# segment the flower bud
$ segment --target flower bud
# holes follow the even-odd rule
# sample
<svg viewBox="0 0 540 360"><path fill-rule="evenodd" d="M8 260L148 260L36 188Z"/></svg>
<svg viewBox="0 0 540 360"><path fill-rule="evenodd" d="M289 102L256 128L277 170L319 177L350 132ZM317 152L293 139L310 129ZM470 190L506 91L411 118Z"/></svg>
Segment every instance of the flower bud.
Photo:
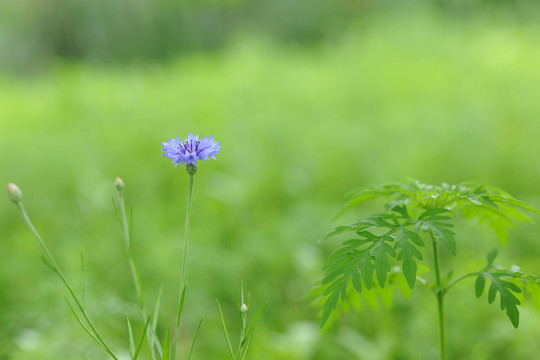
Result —
<svg viewBox="0 0 540 360"><path fill-rule="evenodd" d="M15 203L19 204L22 200L22 193L20 189L13 183L9 183L7 187L7 191L9 199Z"/></svg>
<svg viewBox="0 0 540 360"><path fill-rule="evenodd" d="M242 304L240 308L240 310L243 314L247 313L248 309L248 308L246 304Z"/></svg>
<svg viewBox="0 0 540 360"><path fill-rule="evenodd" d="M115 186L118 191L120 191L124 190L124 183L120 177L116 177L115 182Z"/></svg>
<svg viewBox="0 0 540 360"><path fill-rule="evenodd" d="M186 166L186 170L188 174L193 175L197 172L197 166L193 164L187 164Z"/></svg>

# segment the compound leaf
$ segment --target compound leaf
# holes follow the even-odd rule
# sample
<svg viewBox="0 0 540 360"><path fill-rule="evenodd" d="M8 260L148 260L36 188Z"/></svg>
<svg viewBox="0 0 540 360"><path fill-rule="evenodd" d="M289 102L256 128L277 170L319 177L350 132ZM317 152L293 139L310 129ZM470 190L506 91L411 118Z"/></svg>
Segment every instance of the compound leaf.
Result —
<svg viewBox="0 0 540 360"><path fill-rule="evenodd" d="M387 254L393 257L397 256L394 250L388 243L381 239L378 246L374 249L373 253L375 258L374 262L374 266L376 273L379 285L384 288L386 281L388 272L392 271L391 270L390 263L388 259Z"/></svg>
<svg viewBox="0 0 540 360"><path fill-rule="evenodd" d="M451 218L447 216L442 216L441 214L449 212L449 209L438 208L440 209L431 209L427 210L420 216L418 221L416 224L415 229L421 228L422 229L426 229L432 233L436 240L440 240L448 249L453 255L456 255L456 247L455 234L450 228L454 226L452 223L448 222Z"/></svg>
<svg viewBox="0 0 540 360"><path fill-rule="evenodd" d="M351 278L351 282L356 291L359 293L362 291L362 280L359 272L358 271L354 271L352 274Z"/></svg>
<svg viewBox="0 0 540 360"><path fill-rule="evenodd" d="M339 298L339 293L332 293L326 300L323 306L320 325L321 329L325 325L329 318L332 312L337 306L337 305Z"/></svg>
<svg viewBox="0 0 540 360"><path fill-rule="evenodd" d="M403 273L411 290L414 287L416 279L417 266L415 258L419 260L423 260L423 257L419 250L408 240L410 240L420 246L424 245L422 240L418 234L403 227L396 234L397 241L396 246L400 251L397 257L397 260L403 260L402 267Z"/></svg>
<svg viewBox="0 0 540 360"><path fill-rule="evenodd" d="M344 300L346 297L349 281L359 294L362 290L362 281L367 289L371 289L373 280L373 272L376 272L377 278L381 287L384 287L387 279L387 274L392 270L387 256L396 257L396 253L394 249L389 243L395 240L388 235L378 236L368 232L361 232L360 235L366 238L359 241L351 240L347 240L344 244L345 246L332 254L329 259L323 267L325 271L325 275L322 282L324 289L322 295L327 297L323 305L323 310L321 320L321 328L326 323L332 312L336 308L340 298Z"/></svg>
<svg viewBox="0 0 540 360"><path fill-rule="evenodd" d="M366 288L369 290L372 286L373 276L373 266L370 258L368 256L362 263L360 267L362 279Z"/></svg>
<svg viewBox="0 0 540 360"><path fill-rule="evenodd" d="M490 277L491 283L488 292L488 301L490 304L494 302L496 297L496 294L499 293L501 310L506 310L506 313L512 324L517 329L519 325L519 312L517 305L521 304L517 297L513 293L520 293L521 289L514 283L501 279L501 274L485 272L480 274L477 280L477 284L476 291L478 296L479 291L478 284L480 276Z"/></svg>

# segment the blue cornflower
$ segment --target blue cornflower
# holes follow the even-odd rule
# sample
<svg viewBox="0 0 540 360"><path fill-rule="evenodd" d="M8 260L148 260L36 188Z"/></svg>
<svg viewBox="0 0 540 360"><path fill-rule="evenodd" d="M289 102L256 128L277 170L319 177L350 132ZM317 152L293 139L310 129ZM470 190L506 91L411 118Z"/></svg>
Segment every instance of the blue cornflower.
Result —
<svg viewBox="0 0 540 360"><path fill-rule="evenodd" d="M173 138L169 138L168 142L161 142L163 154L163 156L170 158L175 165L175 168L178 164L183 165L184 163L196 166L197 160L202 160L203 162L211 158L215 160L215 156L221 148L220 144L214 140L213 136L207 135L199 141L199 135L194 136L189 132L188 138L181 142L179 135L176 139Z"/></svg>

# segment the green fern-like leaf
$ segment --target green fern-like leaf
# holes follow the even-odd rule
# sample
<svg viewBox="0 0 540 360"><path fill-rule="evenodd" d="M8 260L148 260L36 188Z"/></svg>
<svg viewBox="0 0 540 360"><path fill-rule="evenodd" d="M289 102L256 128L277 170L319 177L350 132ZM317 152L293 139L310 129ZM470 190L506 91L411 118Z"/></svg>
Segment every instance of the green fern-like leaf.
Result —
<svg viewBox="0 0 540 360"><path fill-rule="evenodd" d="M397 257L394 248L385 241L390 238L387 237L382 239L377 244L373 251L374 259L374 267L379 285L382 287L384 287L386 283L387 275L391 270L390 263L388 259L388 255L392 257Z"/></svg>
<svg viewBox="0 0 540 360"><path fill-rule="evenodd" d="M361 232L362 239L352 239L344 242L344 247L333 253L323 267L325 274L321 284L325 287L322 295L327 297L323 305L323 313L321 319L321 328L325 324L334 309L336 309L338 302L345 299L349 282L351 282L355 290L360 293L362 290L362 282L367 289L371 289L372 285L373 271L375 271L382 287L386 281L387 272L390 271L390 265L387 258L383 259L387 251L395 256L395 252L391 246L385 243L385 240L392 240L389 236L383 237L377 236L369 232Z"/></svg>
<svg viewBox="0 0 540 360"><path fill-rule="evenodd" d="M416 244L418 246L424 246L424 242L417 233L402 227L396 234L397 241L396 246L400 251L397 257L397 260L403 260L402 267L403 273L411 290L414 287L416 280L417 267L415 258L419 260L423 260L423 256L420 252L412 243Z"/></svg>
<svg viewBox="0 0 540 360"><path fill-rule="evenodd" d="M416 180L408 180L408 181L384 184L379 186L370 186L353 191L348 194L350 199L345 208L338 216L349 210L358 204L369 199L380 197L394 198L387 206L387 210L397 206L407 205L411 208L429 210L427 209L444 208L449 209L453 213L461 213L464 217L477 219L491 228L503 243L507 241L509 229L520 223L530 221L525 211L532 212L540 214L540 210L520 200L516 199L506 192L498 188L473 182L466 182L454 185L445 184L437 185L424 184Z"/></svg>
<svg viewBox="0 0 540 360"><path fill-rule="evenodd" d="M514 268L507 270L493 264L499 251L495 248L489 251L486 257L487 261L486 267L479 272L475 284L475 292L477 297L481 297L483 293L487 278L491 283L488 292L488 303L494 303L497 293L499 293L501 310L505 310L508 317L515 328L519 327L519 312L517 306L522 303L518 297L523 298L521 295L523 292L522 287L531 296L536 305L540 305L540 278L532 275L525 274Z"/></svg>
<svg viewBox="0 0 540 360"><path fill-rule="evenodd" d="M436 240L440 240L449 250L454 255L456 255L456 247L455 234L451 229L454 225L450 223L451 217L443 215L449 213L449 209L439 208L427 210L420 216L416 225L416 229L420 228L431 232Z"/></svg>
<svg viewBox="0 0 540 360"><path fill-rule="evenodd" d="M520 305L520 302L513 292L520 293L521 289L516 285L514 283L503 280L500 275L492 274L488 272L481 272L478 276L475 285L476 296L480 297L484 290L486 278L490 278L491 282L488 293L488 301L490 304L494 302L497 292L500 294L500 304L501 310L506 310L507 315L514 327L518 329L519 323L519 312L516 305Z"/></svg>

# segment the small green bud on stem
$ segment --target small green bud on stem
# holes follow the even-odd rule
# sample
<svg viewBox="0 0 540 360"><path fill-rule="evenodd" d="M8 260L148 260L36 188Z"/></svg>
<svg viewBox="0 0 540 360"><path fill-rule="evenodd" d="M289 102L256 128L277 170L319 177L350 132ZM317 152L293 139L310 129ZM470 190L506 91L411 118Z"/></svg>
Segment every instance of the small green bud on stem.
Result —
<svg viewBox="0 0 540 360"><path fill-rule="evenodd" d="M115 186L118 191L123 191L124 189L124 183L122 179L120 177L116 177L115 182Z"/></svg>
<svg viewBox="0 0 540 360"><path fill-rule="evenodd" d="M247 313L248 309L248 308L246 304L242 304L240 308L240 310L243 314Z"/></svg>
<svg viewBox="0 0 540 360"><path fill-rule="evenodd" d="M186 165L186 170L189 175L194 175L197 171L197 165L189 164Z"/></svg>
<svg viewBox="0 0 540 360"><path fill-rule="evenodd" d="M9 199L15 203L17 204L21 202L22 202L22 193L18 186L13 183L9 183L7 187L7 191Z"/></svg>

